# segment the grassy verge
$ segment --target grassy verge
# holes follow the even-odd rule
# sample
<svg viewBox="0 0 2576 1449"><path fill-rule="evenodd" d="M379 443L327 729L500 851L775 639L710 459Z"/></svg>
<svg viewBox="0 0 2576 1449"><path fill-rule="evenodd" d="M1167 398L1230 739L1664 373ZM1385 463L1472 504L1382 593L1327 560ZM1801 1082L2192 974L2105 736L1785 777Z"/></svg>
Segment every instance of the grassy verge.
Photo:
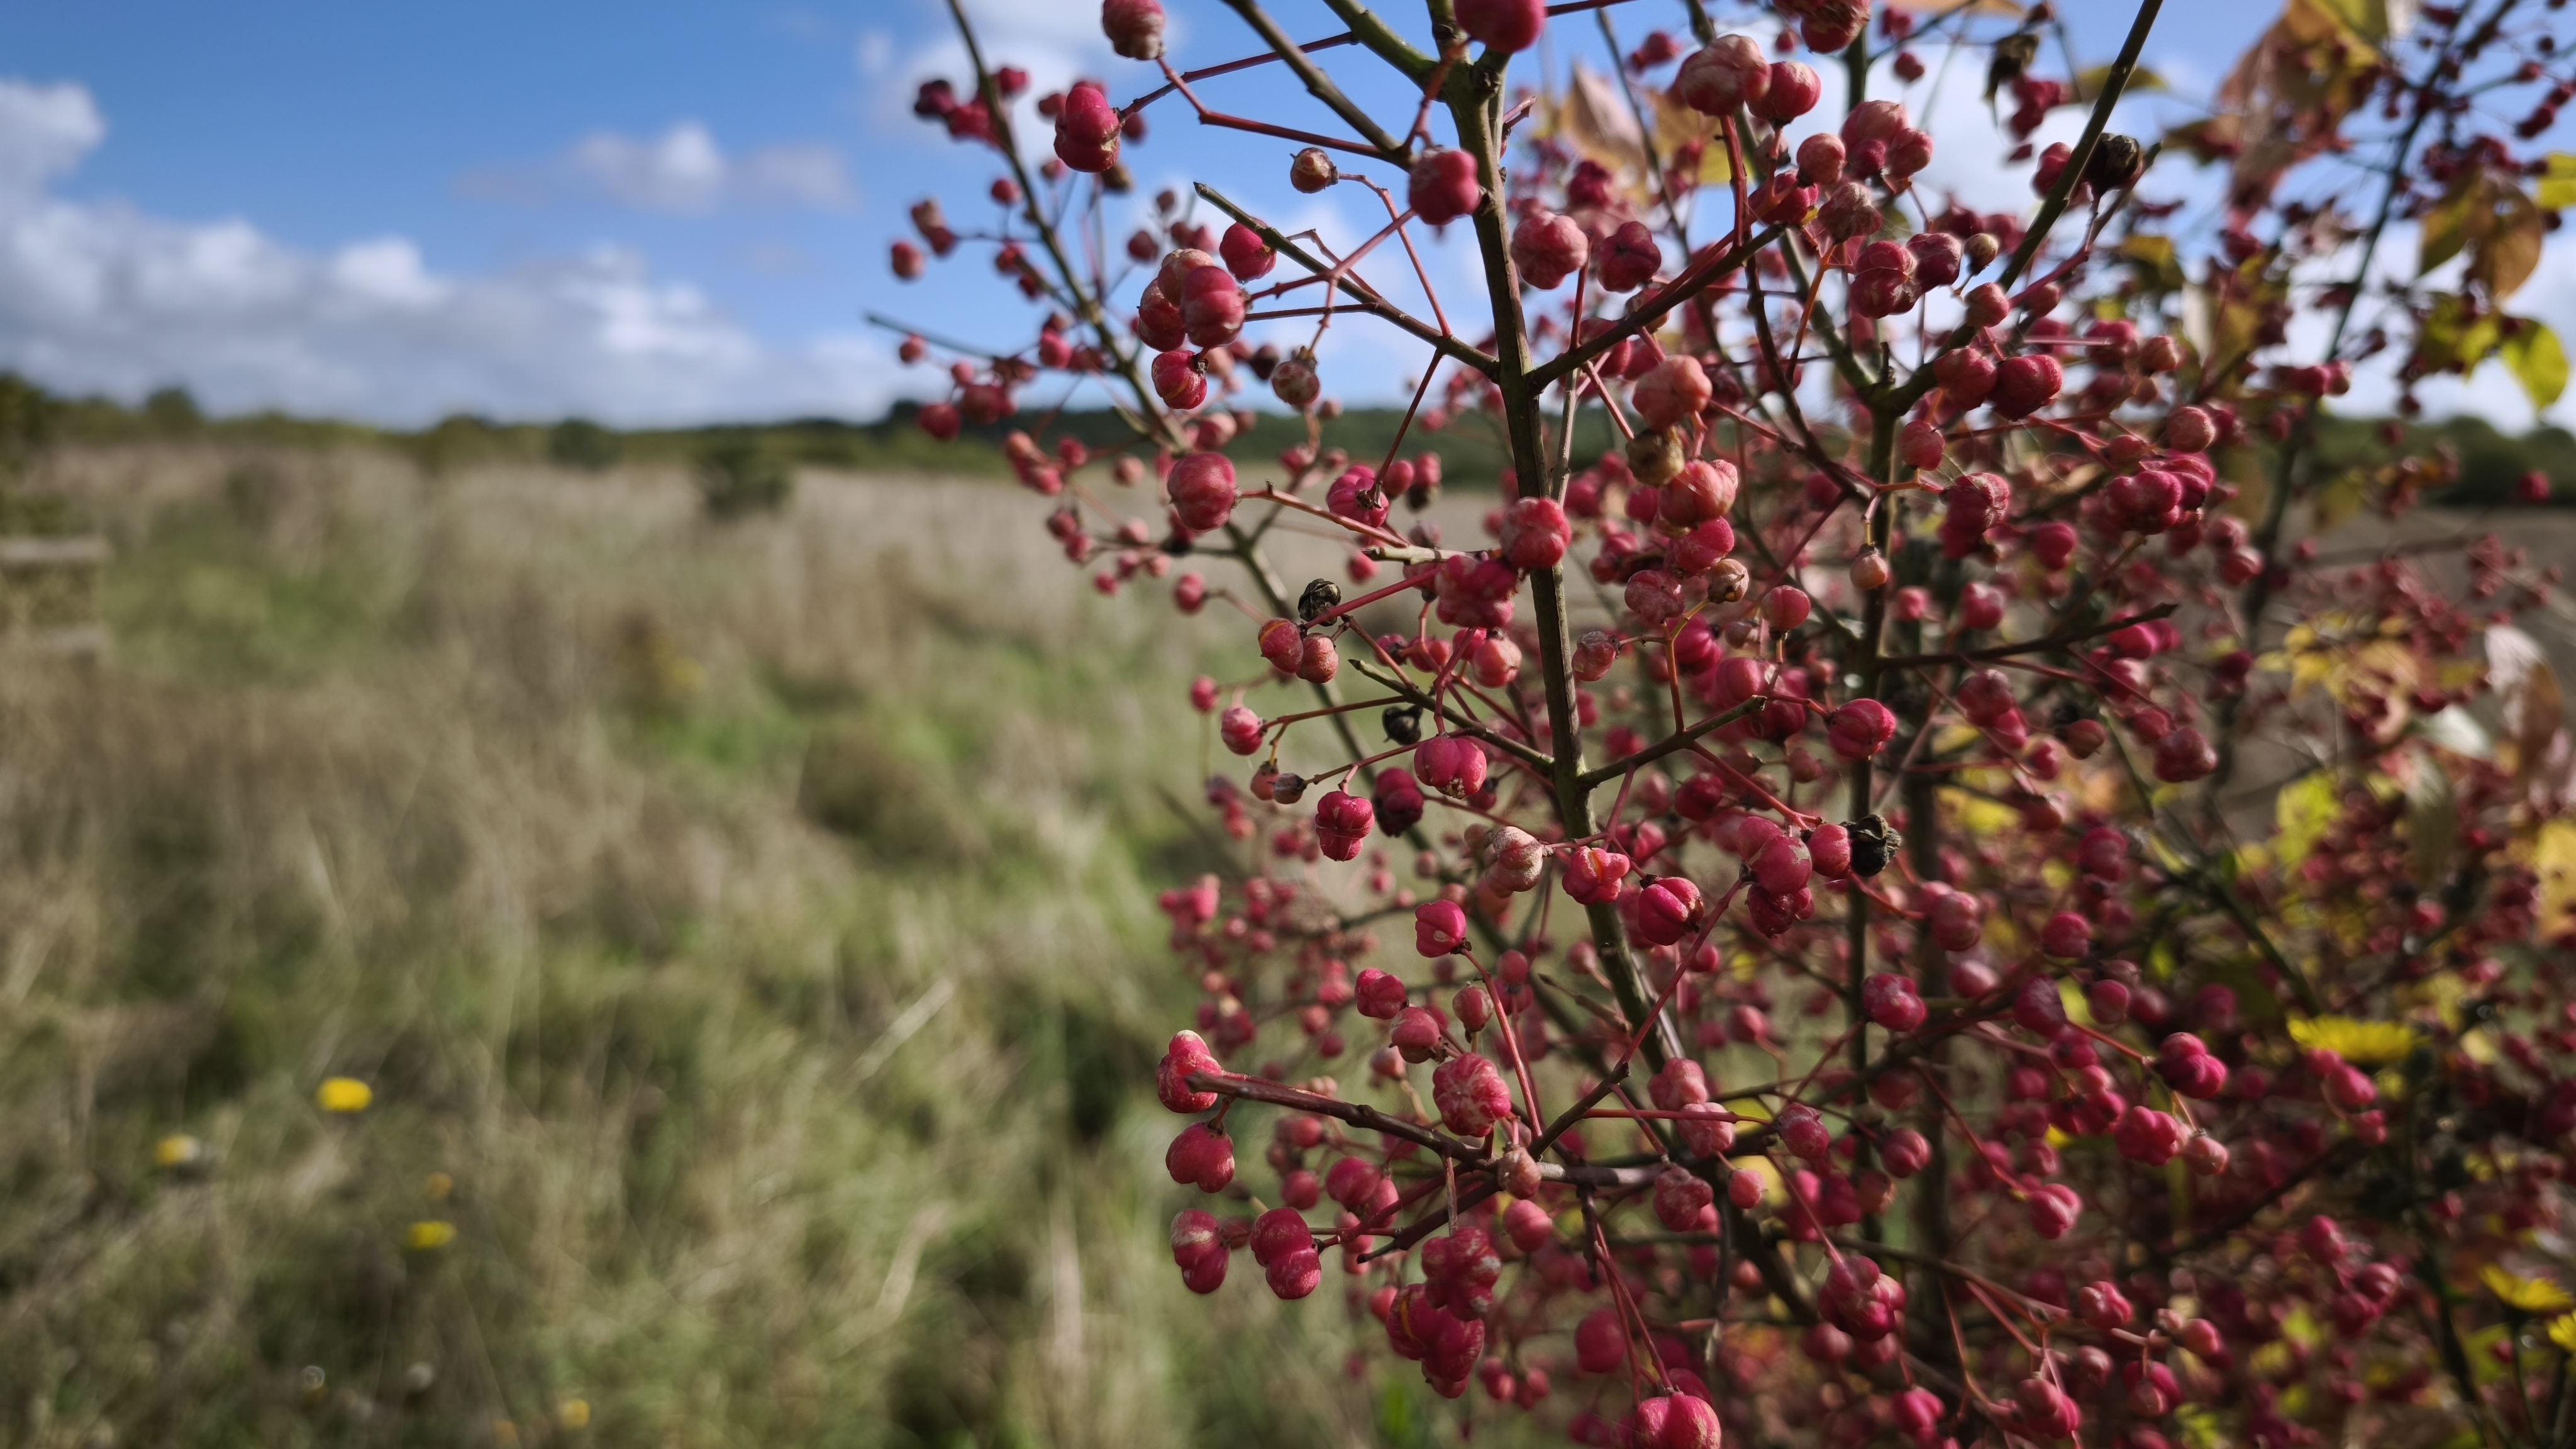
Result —
<svg viewBox="0 0 2576 1449"><path fill-rule="evenodd" d="M1161 1241L1178 1196L1159 1171L1168 1122L1139 1088L1189 994L1167 963L1151 890L1199 862L1153 787L1186 788L1200 745L1171 700L1198 645L1150 604L1092 598L1008 489L805 477L786 515L711 526L678 468L577 475L506 462L431 473L382 450L151 446L75 451L53 464L53 483L120 551L104 591L116 649L95 667L14 660L0 674L0 1444L1298 1444L1359 1441L1413 1413L1336 1390L1338 1304L1285 1312L1249 1290L1186 1303ZM314 1093L332 1075L370 1085L367 1111L325 1114Z"/></svg>

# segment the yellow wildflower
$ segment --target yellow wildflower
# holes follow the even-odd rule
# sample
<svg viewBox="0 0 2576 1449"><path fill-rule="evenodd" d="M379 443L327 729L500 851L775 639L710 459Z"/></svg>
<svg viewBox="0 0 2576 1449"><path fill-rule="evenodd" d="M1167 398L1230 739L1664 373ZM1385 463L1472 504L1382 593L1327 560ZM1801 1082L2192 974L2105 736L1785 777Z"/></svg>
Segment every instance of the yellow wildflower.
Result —
<svg viewBox="0 0 2576 1449"><path fill-rule="evenodd" d="M442 1220L425 1220L411 1224L406 1233L405 1244L412 1251L425 1252L438 1250L452 1242L456 1234L453 1224Z"/></svg>
<svg viewBox="0 0 2576 1449"><path fill-rule="evenodd" d="M336 1114L353 1114L362 1112L370 1106L373 1096L372 1088L364 1082L348 1077L333 1077L325 1080L316 1091L316 1103L322 1110Z"/></svg>

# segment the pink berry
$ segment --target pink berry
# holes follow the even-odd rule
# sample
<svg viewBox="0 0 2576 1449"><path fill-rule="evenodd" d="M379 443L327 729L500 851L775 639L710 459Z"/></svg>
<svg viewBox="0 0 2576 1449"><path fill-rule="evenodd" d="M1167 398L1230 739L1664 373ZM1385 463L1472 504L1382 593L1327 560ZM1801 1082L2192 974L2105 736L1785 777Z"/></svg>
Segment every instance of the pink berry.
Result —
<svg viewBox="0 0 2576 1449"><path fill-rule="evenodd" d="M1758 105L1768 93L1772 69L1759 43L1743 35L1726 35L1685 59L1674 80L1673 97L1687 107L1716 118L1732 115L1739 107Z"/></svg>
<svg viewBox="0 0 2576 1449"><path fill-rule="evenodd" d="M1465 216L1478 206L1484 196L1473 156L1456 149L1432 148L1422 153L1410 171L1407 197L1412 210L1424 221L1437 227Z"/></svg>
<svg viewBox="0 0 2576 1449"><path fill-rule="evenodd" d="M1098 85L1079 81L1067 91L1056 119L1054 150L1058 159L1075 171L1094 173L1107 171L1116 161L1120 138L1121 118Z"/></svg>
<svg viewBox="0 0 2576 1449"><path fill-rule="evenodd" d="M1641 222L1629 221L1621 224L1595 252L1600 285L1607 291L1621 293L1635 290L1651 280L1662 263L1660 248L1649 229Z"/></svg>
<svg viewBox="0 0 2576 1449"><path fill-rule="evenodd" d="M2062 960L2080 959L2089 952L2091 945L2091 925L2084 917L2072 912L2060 912L2051 917L2044 925L2041 934L2041 948L2046 955Z"/></svg>
<svg viewBox="0 0 2576 1449"><path fill-rule="evenodd" d="M1213 1131L1205 1123L1194 1123L1174 1139L1166 1154L1167 1171L1175 1183L1195 1185L1208 1194L1220 1192L1233 1181L1235 1168L1232 1140Z"/></svg>
<svg viewBox="0 0 2576 1449"><path fill-rule="evenodd" d="M1539 210L1525 215L1514 230L1509 251L1524 283L1541 291L1552 290L1583 269L1590 257L1590 242L1583 230L1570 216Z"/></svg>
<svg viewBox="0 0 2576 1449"><path fill-rule="evenodd" d="M1456 903L1445 900L1434 900L1417 907L1415 913L1416 942L1418 953L1428 959L1453 954L1467 943L1467 920L1464 912Z"/></svg>
<svg viewBox="0 0 2576 1449"><path fill-rule="evenodd" d="M1161 57L1164 49L1165 12L1158 0L1104 0L1101 13L1102 28L1116 54L1131 60L1150 61Z"/></svg>
<svg viewBox="0 0 2576 1449"><path fill-rule="evenodd" d="M1863 982L1862 998L1864 1009L1875 1024L1895 1034L1909 1033L1920 1027L1928 1015L1928 1009L1910 978L1890 973L1881 973L1868 978Z"/></svg>
<svg viewBox="0 0 2576 1449"><path fill-rule="evenodd" d="M2063 369L2054 357L2043 354L2030 354L2006 360L1998 369L1994 389L1989 399L1996 412L2005 417L2018 419L2034 413L2056 397L2063 386Z"/></svg>
<svg viewBox="0 0 2576 1449"><path fill-rule="evenodd" d="M1754 108L1767 119L1777 122L1794 120L1812 110L1821 98L1821 80L1814 69L1798 61L1780 61L1772 63L1766 88Z"/></svg>

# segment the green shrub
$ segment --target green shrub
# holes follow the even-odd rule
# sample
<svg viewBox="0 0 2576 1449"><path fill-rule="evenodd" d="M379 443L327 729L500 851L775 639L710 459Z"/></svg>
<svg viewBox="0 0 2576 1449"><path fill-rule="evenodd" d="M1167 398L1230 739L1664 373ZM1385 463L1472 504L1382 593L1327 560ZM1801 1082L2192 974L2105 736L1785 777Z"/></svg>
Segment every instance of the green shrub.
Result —
<svg viewBox="0 0 2576 1449"><path fill-rule="evenodd" d="M757 435L746 430L718 434L700 449L695 460L696 481L708 516L721 521L776 510L784 505L792 490L792 475L786 463L766 449Z"/></svg>

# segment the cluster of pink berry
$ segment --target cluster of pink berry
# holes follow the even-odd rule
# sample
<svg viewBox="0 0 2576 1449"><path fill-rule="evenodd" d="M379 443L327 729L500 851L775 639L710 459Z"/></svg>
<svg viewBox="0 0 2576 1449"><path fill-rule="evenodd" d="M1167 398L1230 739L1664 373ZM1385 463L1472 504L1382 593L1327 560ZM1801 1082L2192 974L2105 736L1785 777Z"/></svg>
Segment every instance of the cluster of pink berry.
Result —
<svg viewBox="0 0 2576 1449"><path fill-rule="evenodd" d="M1659 32L1623 54L1611 4L1590 20L1639 137L1616 145L1575 124L1519 136L1509 57L1574 29L1535 0L1435 5L1431 49L1351 5L1349 33L1300 48L1246 2L1267 51L1179 70L1155 0L1107 0L1112 48L1160 73L1123 106L1097 81L1039 100L1053 143L1033 172L1013 134L1014 72L979 65L973 100L924 89L924 114L1004 159L996 268L1052 308L1028 349L964 361L921 422L939 437L1004 423L1014 390L1051 371L1112 394L1135 431L1127 447L1002 439L1070 559L1112 554L1099 586L1168 573L1180 612L1241 611L1242 673L1189 691L1227 757L1205 792L1241 858L1161 902L1202 1000L1157 1067L1172 1182L1204 1197L1172 1222L1172 1258L1189 1290L1221 1292L1241 1251L1280 1300L1326 1299L1463 1413L1538 1417L1589 1445L2100 1443L2414 1442L2427 1422L2537 1446L2575 1422L2576 1298L2557 1285L2576 1083L2576 933L2562 876L2575 783L2555 678L2513 617L2548 600L2558 576L2498 539L2340 553L2297 528L2336 490L2396 515L2457 471L2438 454L2327 472L2319 416L2383 352L2407 383L2487 357L2462 339L2521 283L2501 219L2551 167L2483 133L2471 96L2554 84L2555 23L2504 4L2425 10L2402 45L2304 2L2244 62L2255 80L2171 146L2232 167L2213 252L2192 254L2138 142L2107 129L2158 9L2141 5L2111 66L2079 77L2034 74L2053 15L1780 0L1735 34L1692 5L1693 45ZM1490 420L1510 455L1479 540L1443 542L1437 454L1354 459L1332 443L1316 348L1335 316L1390 327L1437 350L1404 432ZM1361 198L1372 239L1340 251L1204 184L1106 256L1122 146L1164 97L1284 155L1295 194ZM1917 85L1925 46L1973 54L2016 109L1987 141L2033 178L2027 215L1925 196L1935 140L1875 84ZM1455 223L1471 232L1490 307L1469 332L1398 306L1370 271ZM2392 216L2483 197L2449 291L2361 285ZM1270 62L1292 66L1337 126L1322 132L1212 110L1203 87ZM1282 580L1263 541L1282 518L1346 546L1347 584ZM1420 94L1390 130L1330 80L1348 45ZM1255 382L1307 427L1274 464L1232 455ZM2388 150L2365 207L2295 188L2357 148ZM1153 495L1131 508L1078 482L1086 468ZM2074 105L2082 135L2034 151L2041 122ZM942 257L960 241L929 204L916 229ZM2323 350L2287 325L2300 307L2333 317ZM1838 53L1839 116L1806 52ZM1579 419L1619 440L1578 460Z"/></svg>

